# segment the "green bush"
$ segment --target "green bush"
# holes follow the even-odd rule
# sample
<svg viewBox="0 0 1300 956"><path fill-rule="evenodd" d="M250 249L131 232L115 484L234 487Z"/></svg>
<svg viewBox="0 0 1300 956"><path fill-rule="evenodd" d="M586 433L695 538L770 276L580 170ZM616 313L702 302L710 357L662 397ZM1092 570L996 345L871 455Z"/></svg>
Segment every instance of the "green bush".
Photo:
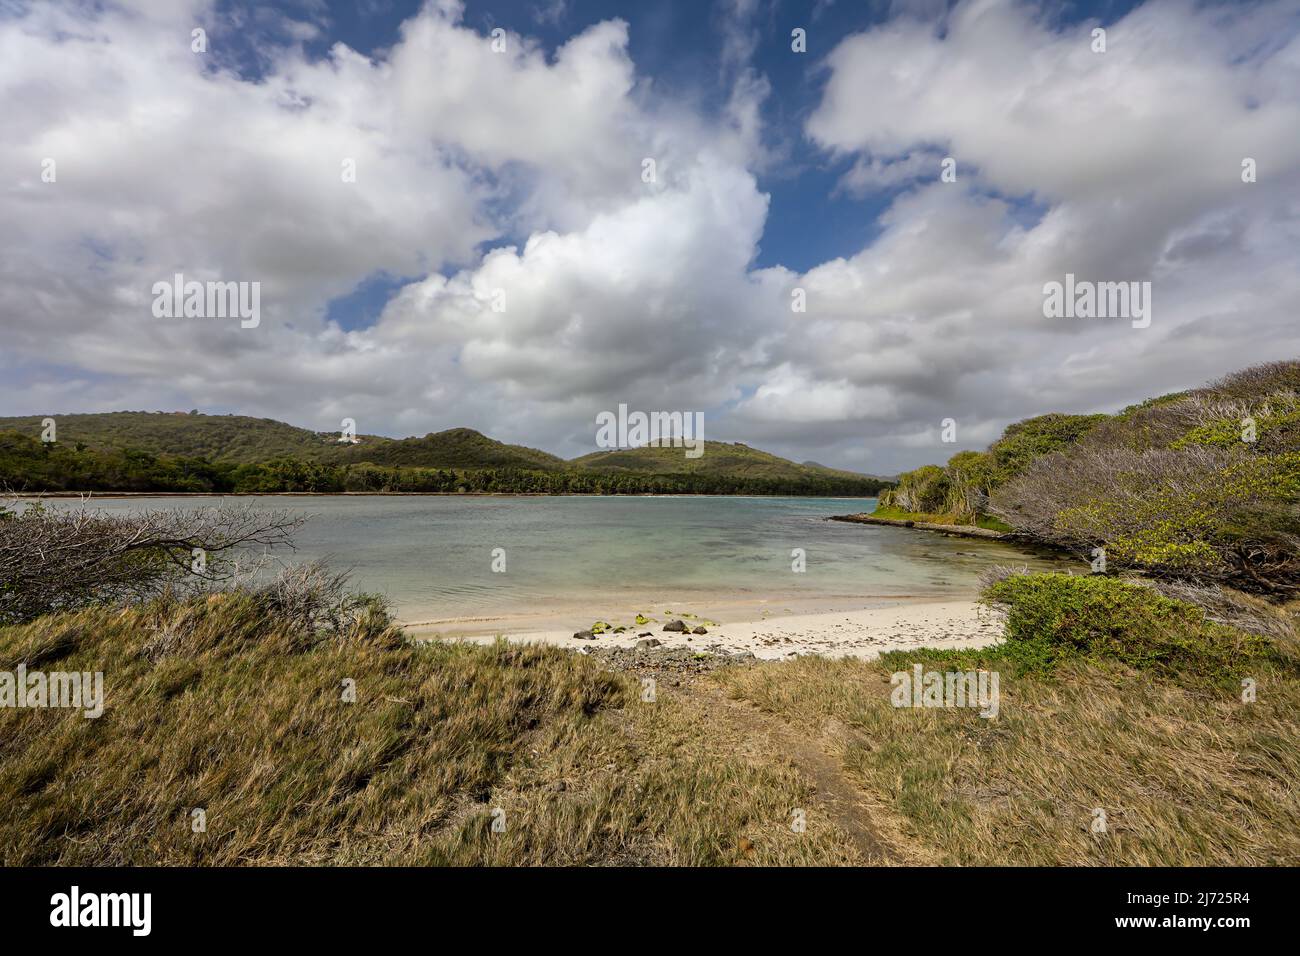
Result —
<svg viewBox="0 0 1300 956"><path fill-rule="evenodd" d="M1254 452L1258 454L1276 454L1300 447L1300 397L1293 393L1277 393L1253 405L1242 404L1231 414L1223 414L1195 427L1170 445L1174 450L1198 446L1205 447L1238 448L1243 444L1245 418L1248 414L1255 427Z"/></svg>
<svg viewBox="0 0 1300 956"><path fill-rule="evenodd" d="M1160 595L1148 587L1105 575L1013 574L985 587L983 602L1007 608L1006 645L997 649L1026 670L1043 672L1069 661L1111 662L1184 683L1239 687L1239 680L1273 666L1293 667L1268 638L1210 621L1200 607Z"/></svg>
<svg viewBox="0 0 1300 956"><path fill-rule="evenodd" d="M1108 417L1104 414L1082 415L1054 414L1036 417L1008 426L1002 437L990 447L985 492L989 492L1020 474L1036 458L1055 452L1072 445Z"/></svg>

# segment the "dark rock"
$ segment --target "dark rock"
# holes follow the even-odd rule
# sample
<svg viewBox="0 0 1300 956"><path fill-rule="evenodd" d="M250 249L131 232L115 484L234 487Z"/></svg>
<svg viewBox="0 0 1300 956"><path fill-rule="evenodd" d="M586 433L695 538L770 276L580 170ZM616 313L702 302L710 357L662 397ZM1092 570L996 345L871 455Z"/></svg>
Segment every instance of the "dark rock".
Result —
<svg viewBox="0 0 1300 956"><path fill-rule="evenodd" d="M647 649L660 646L662 642L654 638L648 638L636 642L635 647L638 649Z"/></svg>
<svg viewBox="0 0 1300 956"><path fill-rule="evenodd" d="M687 632L688 628L684 621L680 620L675 620L668 623L663 627L663 631L668 632L679 632L683 633Z"/></svg>
<svg viewBox="0 0 1300 956"><path fill-rule="evenodd" d="M595 636L591 630L585 630L574 633L573 638L580 640L592 640Z"/></svg>
<svg viewBox="0 0 1300 956"><path fill-rule="evenodd" d="M702 625L694 628L692 632L693 634L700 635L707 634L708 632L706 628Z"/></svg>

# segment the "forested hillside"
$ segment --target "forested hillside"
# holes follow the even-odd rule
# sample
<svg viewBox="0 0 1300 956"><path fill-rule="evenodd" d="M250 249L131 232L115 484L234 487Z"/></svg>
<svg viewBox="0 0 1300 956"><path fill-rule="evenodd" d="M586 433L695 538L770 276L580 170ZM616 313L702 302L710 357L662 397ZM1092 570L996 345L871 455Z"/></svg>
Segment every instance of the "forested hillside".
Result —
<svg viewBox="0 0 1300 956"><path fill-rule="evenodd" d="M1087 555L1100 548L1109 564L1161 575L1229 583L1244 590L1287 595L1300 591L1300 360L1252 367L1199 389L1155 398L1112 415L1044 415L1013 425L985 452L959 452L944 466L927 466L901 476L897 487L881 496L882 513L936 516L954 523L978 523L993 519L1034 538Z"/></svg>
<svg viewBox="0 0 1300 956"><path fill-rule="evenodd" d="M744 446L710 442L703 459L686 459L683 449L636 449L620 460L620 451L568 461L535 449L495 441L471 429L459 428L403 440L361 435L357 444L339 442L337 434L315 433L270 420L228 416L127 412L55 417L57 442L41 441L42 419L0 419L0 490L19 492L74 491L269 493L280 492L360 492L596 494L752 494L874 496L887 483L872 477L799 464Z"/></svg>

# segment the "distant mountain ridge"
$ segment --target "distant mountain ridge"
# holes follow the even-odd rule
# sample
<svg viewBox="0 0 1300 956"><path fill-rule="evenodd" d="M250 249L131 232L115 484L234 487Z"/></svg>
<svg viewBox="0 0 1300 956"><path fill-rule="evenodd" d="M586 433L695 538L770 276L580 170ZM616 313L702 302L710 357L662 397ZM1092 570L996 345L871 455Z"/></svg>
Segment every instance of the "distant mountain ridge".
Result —
<svg viewBox="0 0 1300 956"><path fill-rule="evenodd" d="M457 470L508 469L549 472L576 471L597 474L695 474L752 478L795 479L819 476L858 479L876 477L827 467L813 462L800 464L740 443L706 442L704 455L687 459L684 448L652 446L601 451L567 460L534 448L500 442L469 428L456 428L405 439L359 434L355 443L339 442L340 432L317 432L272 419L235 415L206 415L191 412L118 412L54 415L59 445L69 447L83 446L94 451L133 450L160 456L204 458L215 463L258 464L287 457L326 465L374 464L386 467L453 469ZM11 431L39 438L44 416L0 417L0 432Z"/></svg>
<svg viewBox="0 0 1300 956"><path fill-rule="evenodd" d="M723 473L742 477L765 478L792 478L819 475L859 479L872 476L831 468L815 463L800 464L741 443L706 441L703 455L694 459L686 457L684 448L658 444L641 447L600 451L581 456L572 460L571 465L598 472L674 473Z"/></svg>

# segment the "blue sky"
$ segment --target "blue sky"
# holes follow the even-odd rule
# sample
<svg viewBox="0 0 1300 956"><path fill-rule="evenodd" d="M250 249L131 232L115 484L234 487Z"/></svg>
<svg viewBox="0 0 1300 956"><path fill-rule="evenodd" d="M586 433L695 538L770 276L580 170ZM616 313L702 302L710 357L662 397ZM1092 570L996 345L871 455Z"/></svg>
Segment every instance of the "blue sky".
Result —
<svg viewBox="0 0 1300 956"><path fill-rule="evenodd" d="M814 2L776 2L756 20L754 53L747 67L768 78L772 91L763 104L765 142L777 159L759 174L759 187L771 197L755 266L783 266L800 272L837 257L850 256L878 236L877 218L906 185L858 194L837 187L853 159L828 153L800 134L803 125L819 101L826 73L817 65L829 47L845 36L887 21L898 8L886 0ZM641 77L654 85L658 95L697 103L703 112L723 110L735 75L719 64L718 37L731 18L721 5L710 14L708 4L598 0L466 0L465 23L487 33L499 26L531 37L551 53L581 29L616 16L630 24L629 52ZM399 39L401 24L420 9L420 0L326 1L323 19L328 29L306 47L314 56L325 56L332 44L342 42L368 56L380 57ZM411 278L377 273L329 304L327 316L348 330L372 325L391 295ZM1107 25L1137 5L1131 0L1051 3L1050 17L1063 24L1089 21ZM257 31L235 37L252 46L284 41L283 31L274 24L266 23ZM261 75L267 64L250 52L237 58L239 72L253 79ZM808 55L791 56L790 37L796 26L808 31ZM297 18L310 8L291 0L257 6L278 8L286 16ZM507 233L482 246L486 249L527 238ZM231 14L248 8L236 0L221 3ZM1010 197L1032 216L1031 197ZM922 9L938 7L937 2L914 4Z"/></svg>
<svg viewBox="0 0 1300 956"><path fill-rule="evenodd" d="M1300 0L1098 2L983 0L600 2L589 0L360 1L124 0L0 3L0 143L0 263L0 410L13 414L188 408L273 417L325 431L352 417L362 431L400 436L462 426L571 457L593 449L595 415L617 407L704 412L707 436L883 475L989 444L1009 422L1050 411L1102 412L1300 350L1293 303L1300 298ZM1041 289L1069 273L1099 281L1152 281L1156 306L1150 328L1046 321ZM263 317L254 329L222 322L160 322L150 309L150 287L176 274L261 283ZM958 421L956 446L939 440L945 419ZM807 30L807 54L791 52L794 28ZM1258 160L1258 181L1240 178L1242 158ZM645 156L662 164L653 183L640 177ZM952 184L937 175L947 155L960 171ZM495 27L509 35L509 50L489 49ZM58 159L58 180L42 178L42 163ZM351 183L338 173L350 158L361 172ZM190 45L197 25L207 30L207 49ZM1090 34L1100 24L1109 43L1098 51Z"/></svg>

